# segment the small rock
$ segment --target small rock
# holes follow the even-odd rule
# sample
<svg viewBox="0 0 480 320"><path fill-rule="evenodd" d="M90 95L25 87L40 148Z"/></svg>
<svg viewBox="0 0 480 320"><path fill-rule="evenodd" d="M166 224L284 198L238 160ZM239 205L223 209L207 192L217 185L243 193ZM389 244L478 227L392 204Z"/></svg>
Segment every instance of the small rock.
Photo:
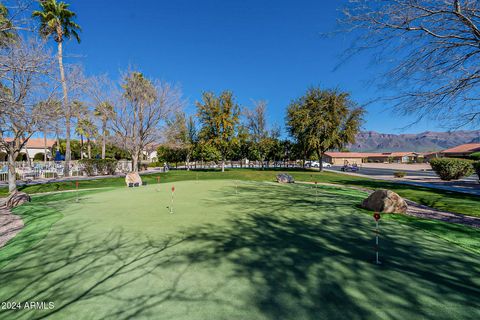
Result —
<svg viewBox="0 0 480 320"><path fill-rule="evenodd" d="M142 181L140 175L137 173L139 172L131 172L127 174L125 178L126 185L129 186L129 184L137 185L138 186L142 185Z"/></svg>
<svg viewBox="0 0 480 320"><path fill-rule="evenodd" d="M293 183L295 182L293 177L290 175L285 173L281 173L276 176L277 182L282 183Z"/></svg>
<svg viewBox="0 0 480 320"><path fill-rule="evenodd" d="M377 212L390 213L406 213L408 206L405 200L396 193L390 190L381 189L374 192L367 198L362 202L362 207L369 210Z"/></svg>
<svg viewBox="0 0 480 320"><path fill-rule="evenodd" d="M5 204L8 209L10 209L31 201L31 197L26 193L17 191L14 191L13 193L9 195L6 199Z"/></svg>

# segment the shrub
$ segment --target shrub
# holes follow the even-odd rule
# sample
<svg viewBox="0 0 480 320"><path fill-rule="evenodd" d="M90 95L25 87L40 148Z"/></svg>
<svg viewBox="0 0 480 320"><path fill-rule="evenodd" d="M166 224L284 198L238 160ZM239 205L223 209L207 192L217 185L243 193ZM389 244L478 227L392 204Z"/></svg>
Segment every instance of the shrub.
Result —
<svg viewBox="0 0 480 320"><path fill-rule="evenodd" d="M152 162L148 164L148 167L152 168L159 167L163 167L163 164L157 161L156 162Z"/></svg>
<svg viewBox="0 0 480 320"><path fill-rule="evenodd" d="M44 161L44 153L36 153L34 156L33 160L36 161Z"/></svg>
<svg viewBox="0 0 480 320"><path fill-rule="evenodd" d="M406 172L400 171L396 171L398 172L394 172L394 174L393 174L395 178L402 178L406 176Z"/></svg>
<svg viewBox="0 0 480 320"><path fill-rule="evenodd" d="M470 157L472 160L480 160L480 152L475 152L471 154Z"/></svg>
<svg viewBox="0 0 480 320"><path fill-rule="evenodd" d="M462 178L462 177L471 175L474 171L473 170L472 161L463 159L449 158L440 158L436 159L432 159L430 162L432 168L442 180L450 181L451 180L456 180Z"/></svg>
<svg viewBox="0 0 480 320"><path fill-rule="evenodd" d="M104 159L105 167L105 171L107 175L115 175L117 167L118 161L114 159Z"/></svg>
<svg viewBox="0 0 480 320"><path fill-rule="evenodd" d="M476 161L478 162L474 162L473 165L474 168L478 177L479 177L479 182L480 180L480 161Z"/></svg>
<svg viewBox="0 0 480 320"><path fill-rule="evenodd" d="M113 159L83 159L78 161L82 166L84 171L88 176L92 176L96 174L99 175L114 175L116 171L117 165L117 160Z"/></svg>
<svg viewBox="0 0 480 320"><path fill-rule="evenodd" d="M95 160L96 159L82 159L77 162L82 165L83 169L83 173L84 171L87 175L88 176L94 176L96 171Z"/></svg>

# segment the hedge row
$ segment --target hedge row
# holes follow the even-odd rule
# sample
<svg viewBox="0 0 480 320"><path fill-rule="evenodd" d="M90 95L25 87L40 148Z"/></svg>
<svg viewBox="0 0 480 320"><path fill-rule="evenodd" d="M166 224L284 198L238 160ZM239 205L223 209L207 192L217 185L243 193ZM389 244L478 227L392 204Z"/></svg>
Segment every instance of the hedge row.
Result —
<svg viewBox="0 0 480 320"><path fill-rule="evenodd" d="M83 159L78 161L82 166L84 171L88 176L101 175L115 175L118 161L114 159Z"/></svg>

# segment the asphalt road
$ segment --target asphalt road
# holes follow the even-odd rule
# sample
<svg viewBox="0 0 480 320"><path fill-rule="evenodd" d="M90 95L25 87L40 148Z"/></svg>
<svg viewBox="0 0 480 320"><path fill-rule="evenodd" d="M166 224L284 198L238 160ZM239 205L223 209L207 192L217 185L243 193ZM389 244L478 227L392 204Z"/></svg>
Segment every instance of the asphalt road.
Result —
<svg viewBox="0 0 480 320"><path fill-rule="evenodd" d="M396 169L376 168L366 168L362 167L357 173L374 177L377 176L389 176L393 177L393 173L401 170ZM406 170L405 170L400 171L406 172L407 176L413 176L430 177L434 178L438 177L435 172L431 171ZM472 175L472 176L464 178L461 180L472 181L478 181L478 177L476 175ZM341 171L342 166L333 166L327 169L338 171Z"/></svg>

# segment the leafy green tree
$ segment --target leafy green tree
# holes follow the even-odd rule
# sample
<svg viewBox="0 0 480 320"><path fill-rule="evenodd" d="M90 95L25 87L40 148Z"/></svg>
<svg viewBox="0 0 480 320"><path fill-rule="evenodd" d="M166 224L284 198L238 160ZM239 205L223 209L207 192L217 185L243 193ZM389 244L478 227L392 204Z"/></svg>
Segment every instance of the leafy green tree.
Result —
<svg viewBox="0 0 480 320"><path fill-rule="evenodd" d="M222 172L224 173L226 157L230 149L235 142L236 136L236 132L239 121L240 108L234 99L232 92L228 91L224 91L217 97L213 92L205 92L202 97L202 102L196 102L199 120L202 126L200 133L200 138L220 151Z"/></svg>
<svg viewBox="0 0 480 320"><path fill-rule="evenodd" d="M78 33L81 29L79 25L73 21L77 17L74 12L68 9L69 5L64 2L58 2L55 0L42 0L40 3L41 10L34 11L32 15L40 20L40 31L41 35L47 38L52 37L57 44L58 56L58 63L60 72L63 94L63 106L65 114L66 143L65 158L65 175L69 177L69 163L71 159L70 135L71 125L71 114L70 107L68 100L68 91L63 62L63 43L65 39L75 38L80 43L80 38Z"/></svg>
<svg viewBox="0 0 480 320"><path fill-rule="evenodd" d="M246 125L239 125L237 132L237 136L230 150L230 155L232 159L240 161L240 165L243 166L243 160L248 159L254 159L255 155L252 155L253 145L251 137L248 129Z"/></svg>
<svg viewBox="0 0 480 320"><path fill-rule="evenodd" d="M324 90L317 88L310 88L304 96L292 102L287 109L287 126L290 133L303 146L314 151L320 160L319 170L322 171L322 162L323 154L327 151L335 148L340 149L349 143L354 143L356 134L359 132L363 119L364 109L356 105L351 99L349 94L335 90Z"/></svg>
<svg viewBox="0 0 480 320"><path fill-rule="evenodd" d="M182 162L185 158L185 154L186 150L169 145L160 145L157 149L157 157L159 162L173 163L177 164L178 162Z"/></svg>
<svg viewBox="0 0 480 320"><path fill-rule="evenodd" d="M222 157L220 151L211 143L207 141L203 140L199 140L197 144L196 143L195 153L195 157L200 160L203 165L203 162L209 162L213 161L215 162L220 161Z"/></svg>

